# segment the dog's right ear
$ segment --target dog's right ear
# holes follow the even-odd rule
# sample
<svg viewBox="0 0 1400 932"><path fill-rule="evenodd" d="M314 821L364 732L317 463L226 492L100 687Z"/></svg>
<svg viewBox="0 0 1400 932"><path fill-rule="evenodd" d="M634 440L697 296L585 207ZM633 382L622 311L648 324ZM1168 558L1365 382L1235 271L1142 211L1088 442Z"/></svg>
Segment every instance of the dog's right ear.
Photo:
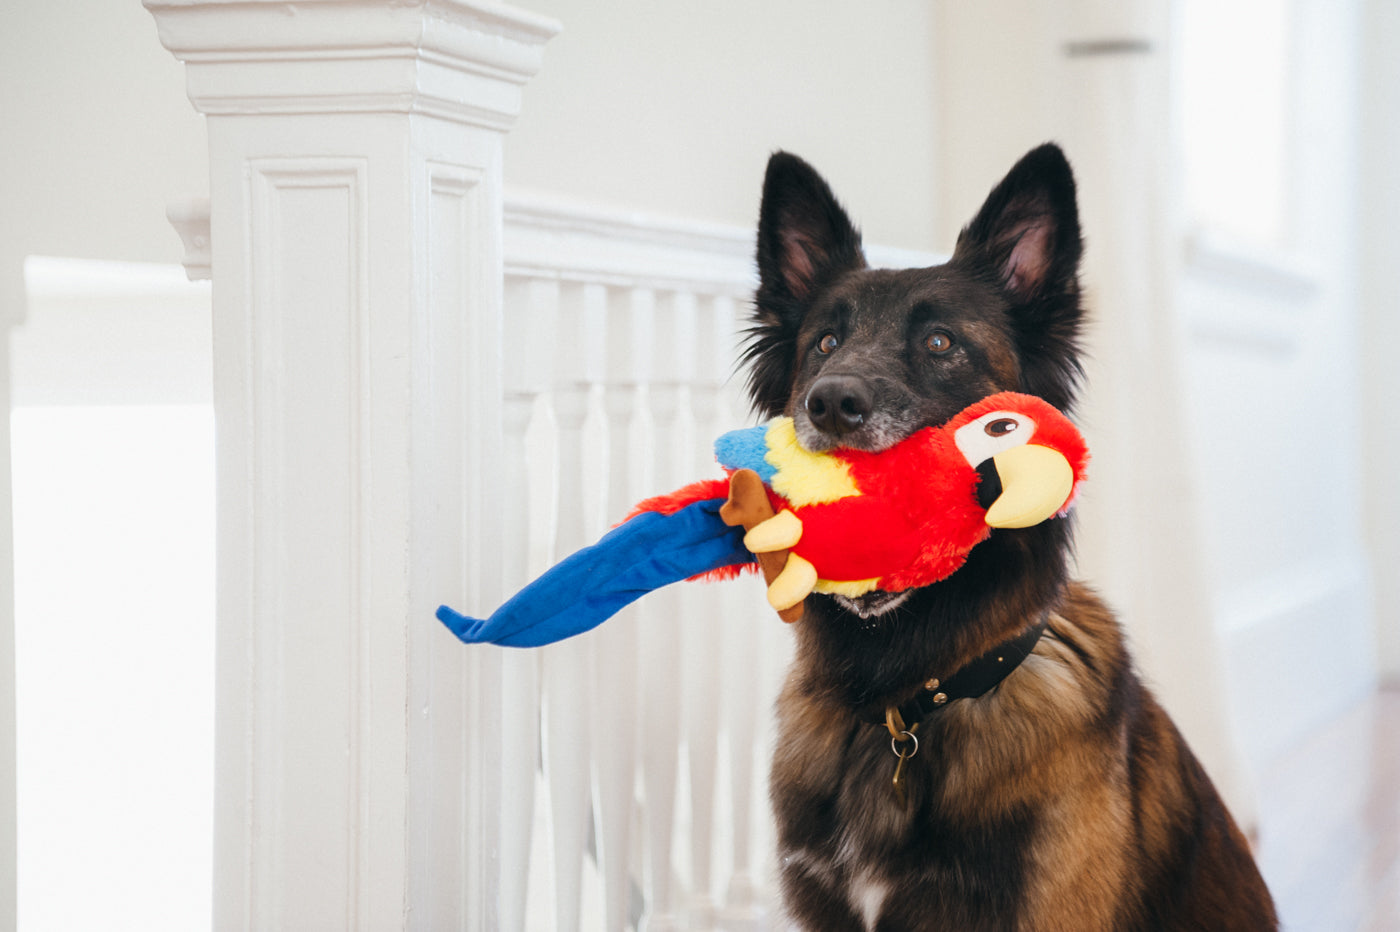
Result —
<svg viewBox="0 0 1400 932"><path fill-rule="evenodd" d="M765 293L806 303L820 286L845 270L864 266L859 234L821 176L810 165L795 155L780 151L771 155L766 171L759 219L757 260L760 276L760 300Z"/></svg>
<svg viewBox="0 0 1400 932"><path fill-rule="evenodd" d="M1082 246L1073 173L1061 149L1047 143L1027 153L989 195L980 212L959 236L951 262L996 282L1007 301L1018 336L1022 372L1021 391L1041 397L1062 410L1069 410L1081 373L1078 342L1083 316L1078 275Z"/></svg>
<svg viewBox="0 0 1400 932"><path fill-rule="evenodd" d="M1082 247L1073 174L1060 147L1048 143L1029 151L991 192L975 219L959 235L953 260L984 265L998 279L1013 305L1034 304L1066 290L1077 290L1076 278Z"/></svg>
<svg viewBox="0 0 1400 932"><path fill-rule="evenodd" d="M757 237L757 262L760 282L756 297L755 321L745 359L751 364L749 388L756 409L768 416L780 413L785 406L797 333L810 302L824 286L846 271L865 267L860 235L822 177L810 165L795 155L779 151L770 156L765 176Z"/></svg>

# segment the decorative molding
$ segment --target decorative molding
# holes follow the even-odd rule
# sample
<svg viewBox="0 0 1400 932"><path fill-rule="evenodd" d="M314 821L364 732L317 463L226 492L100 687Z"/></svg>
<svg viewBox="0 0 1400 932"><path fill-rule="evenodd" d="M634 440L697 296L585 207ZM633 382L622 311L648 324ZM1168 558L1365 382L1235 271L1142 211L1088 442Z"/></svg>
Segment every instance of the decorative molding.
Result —
<svg viewBox="0 0 1400 932"><path fill-rule="evenodd" d="M1189 321L1189 331L1193 340L1232 351L1279 359L1294 355L1299 349L1299 338L1291 321L1263 320L1239 317L1224 320L1194 315Z"/></svg>
<svg viewBox="0 0 1400 932"><path fill-rule="evenodd" d="M208 198L192 198L170 203L167 207L166 216L180 238L184 248L182 263L189 281L211 280L210 217L210 203Z"/></svg>
<svg viewBox="0 0 1400 932"><path fill-rule="evenodd" d="M504 208L506 275L676 290L746 294L753 290L753 233L735 227L669 218L583 204L535 192L507 191Z"/></svg>
<svg viewBox="0 0 1400 932"><path fill-rule="evenodd" d="M27 256L23 268L25 292L31 299L67 301L100 298L129 298L147 300L188 299L193 290L207 290L207 285L192 285L177 271L167 264L41 256ZM201 219L207 240L208 214L207 208Z"/></svg>
<svg viewBox="0 0 1400 932"><path fill-rule="evenodd" d="M251 516L255 550L264 558L253 563L250 685L253 799L268 815L255 836L257 880L270 894L266 927L296 926L310 919L303 896L287 886L287 876L314 866L321 891L336 890L343 905L333 924L345 928L360 928L362 881L370 871L362 807L370 767L368 666L370 633L370 486L366 481L373 452L369 374L367 270L369 249L367 163L363 158L255 159L249 163L250 208L244 253L250 256L250 369L259 376L251 381L253 495ZM288 551L287 541L305 527L315 527L322 546ZM344 860L307 857L297 846L313 837ZM345 765L310 779L298 762L340 760ZM299 465L328 459L345 465L308 482L308 471ZM316 708L316 716L288 715L288 708ZM333 899L322 896L313 908L323 911ZM275 566L267 555L285 554Z"/></svg>
<svg viewBox="0 0 1400 932"><path fill-rule="evenodd" d="M1301 352L1304 328L1300 327L1301 316L1318 297L1323 285L1323 277L1310 258L1290 252L1266 250L1212 233L1197 231L1185 241L1184 290L1209 297L1205 302L1185 301L1188 332L1194 341L1231 351L1280 360Z"/></svg>
<svg viewBox="0 0 1400 932"><path fill-rule="evenodd" d="M895 269L906 268L924 268L944 263L950 258L944 254L920 250L876 244L868 244L863 248L866 258L871 267Z"/></svg>
<svg viewBox="0 0 1400 932"><path fill-rule="evenodd" d="M754 232L747 228L582 204L561 197L528 191L507 191L504 206L505 275L509 276L711 293L743 300L750 297L757 280L754 264ZM172 203L166 211L187 249L183 261L191 279L208 278L209 224L208 200L191 198ZM945 260L935 253L877 245L866 246L867 259L874 267L923 267Z"/></svg>
<svg viewBox="0 0 1400 932"><path fill-rule="evenodd" d="M587 204L553 195L523 190L507 190L505 204L505 259L507 276L556 277L565 280L727 295L747 299L756 285L754 229ZM865 246L868 261L875 267L923 267L943 261L937 254L877 245Z"/></svg>
<svg viewBox="0 0 1400 932"><path fill-rule="evenodd" d="M211 292L209 281L189 282L181 269L165 264L28 256L23 263L26 300L26 326L11 337L10 382L14 404L102 405L121 404L209 404L212 390L209 365Z"/></svg>
<svg viewBox="0 0 1400 932"><path fill-rule="evenodd" d="M187 91L196 108L205 114L420 113L504 132L519 114L522 87L540 68L543 44L560 30L555 21L508 6L474 0L312 0L144 0L157 22L160 41L186 65Z"/></svg>
<svg viewBox="0 0 1400 932"><path fill-rule="evenodd" d="M1187 237L1185 245L1185 268L1188 274L1194 274L1218 283L1286 298L1299 303L1314 297L1321 286L1322 277L1309 258L1299 253L1282 250L1268 250L1244 244L1225 236L1208 231L1198 230Z"/></svg>
<svg viewBox="0 0 1400 932"><path fill-rule="evenodd" d="M1232 713L1243 750L1257 771L1272 766L1310 730L1374 687L1377 681L1370 616L1370 579L1365 556L1352 550L1320 567L1306 566L1292 572L1280 571L1263 580L1232 592L1218 604L1225 664L1229 677Z"/></svg>
<svg viewBox="0 0 1400 932"><path fill-rule="evenodd" d="M1309 561L1300 565L1288 565L1272 572L1261 579L1231 587L1217 598L1216 606L1222 631L1233 632L1268 623L1272 619L1304 606L1324 604L1332 600L1339 593L1364 590L1370 583L1365 569L1369 564L1366 554L1356 549L1348 549L1321 563Z"/></svg>

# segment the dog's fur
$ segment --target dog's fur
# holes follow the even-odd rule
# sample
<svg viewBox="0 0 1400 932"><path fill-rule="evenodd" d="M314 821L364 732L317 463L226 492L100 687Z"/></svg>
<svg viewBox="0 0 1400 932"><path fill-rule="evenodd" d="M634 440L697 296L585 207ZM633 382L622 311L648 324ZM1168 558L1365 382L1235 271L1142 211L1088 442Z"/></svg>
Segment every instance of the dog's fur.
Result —
<svg viewBox="0 0 1400 932"><path fill-rule="evenodd" d="M1277 928L1272 903L1242 836L1198 762L1133 670L1117 620L1092 592L1069 578L1070 521L1057 518L1027 529L995 531L950 579L901 596L809 597L797 630L798 654L778 703L778 738L771 778L785 906L793 922L809 930L1253 930ZM1048 144L1022 158L962 233L950 262L933 268L895 271L867 269L858 233L818 172L792 154L776 153L768 164L758 230L759 289L748 352L750 396L760 413L795 417L802 442L814 451L838 445L880 450L924 426L939 424L981 396L1003 390L1027 391L1069 410L1079 379L1081 241L1073 176L1060 149ZM896 799L890 732L870 721L1042 619L1050 624L1032 655L999 686L980 698L951 702L920 725L918 752L906 762L908 806Z"/></svg>

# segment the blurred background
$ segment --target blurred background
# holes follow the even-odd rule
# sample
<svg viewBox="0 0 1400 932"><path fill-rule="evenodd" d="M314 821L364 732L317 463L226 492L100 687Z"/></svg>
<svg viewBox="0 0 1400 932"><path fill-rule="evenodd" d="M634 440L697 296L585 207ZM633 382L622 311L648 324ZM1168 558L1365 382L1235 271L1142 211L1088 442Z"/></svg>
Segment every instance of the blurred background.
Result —
<svg viewBox="0 0 1400 932"><path fill-rule="evenodd" d="M1080 569L1121 612L1145 672L1260 845L1266 870L1294 928L1398 928L1397 783L1384 786L1380 719L1400 678L1400 275L1400 5L1388 0L875 0L863 3L532 0L519 5L562 21L505 147L506 189L746 229L755 223L764 162L775 148L797 152L823 172L871 244L946 254L989 190L1024 151L1047 139L1064 146L1079 181L1091 326L1088 388L1079 415L1095 451L1094 478L1081 510ZM15 552L0 554L0 615L15 594L14 636L0 623L0 682L14 663L17 715L0 708L0 783L17 780L21 929L64 928L65 908L45 884L71 883L74 857L159 873L180 890L165 929L208 918L212 714L212 468L207 284L185 282L166 204L208 194L206 128L184 94L182 67L158 42L151 17L135 0L53 0L0 8L0 328L8 342L9 439ZM1389 825L1388 861L1369 843L1321 845L1311 856L1333 864L1314 900L1290 892L1319 870L1296 849L1308 813L1343 798L1338 836ZM1286 782L1323 756L1354 783L1326 775ZM188 832L177 839L143 827L158 809ZM0 541L12 521L0 481ZM106 620L77 639L75 618ZM98 838L123 839L115 858Z"/></svg>

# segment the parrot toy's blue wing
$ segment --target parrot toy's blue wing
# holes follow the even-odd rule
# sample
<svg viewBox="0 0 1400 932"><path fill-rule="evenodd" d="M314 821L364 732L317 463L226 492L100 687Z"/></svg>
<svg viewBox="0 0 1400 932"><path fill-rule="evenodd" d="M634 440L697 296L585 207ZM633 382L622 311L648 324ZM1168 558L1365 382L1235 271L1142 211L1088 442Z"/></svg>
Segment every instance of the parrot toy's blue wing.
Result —
<svg viewBox="0 0 1400 932"><path fill-rule="evenodd" d="M568 556L518 593L485 620L466 617L443 605L436 616L464 643L490 643L513 647L534 647L551 643L592 629L641 596L662 586L724 567L751 563L753 556L743 545L744 528L727 526L718 514L724 498L697 501L669 514L646 510L617 526L596 543Z"/></svg>

